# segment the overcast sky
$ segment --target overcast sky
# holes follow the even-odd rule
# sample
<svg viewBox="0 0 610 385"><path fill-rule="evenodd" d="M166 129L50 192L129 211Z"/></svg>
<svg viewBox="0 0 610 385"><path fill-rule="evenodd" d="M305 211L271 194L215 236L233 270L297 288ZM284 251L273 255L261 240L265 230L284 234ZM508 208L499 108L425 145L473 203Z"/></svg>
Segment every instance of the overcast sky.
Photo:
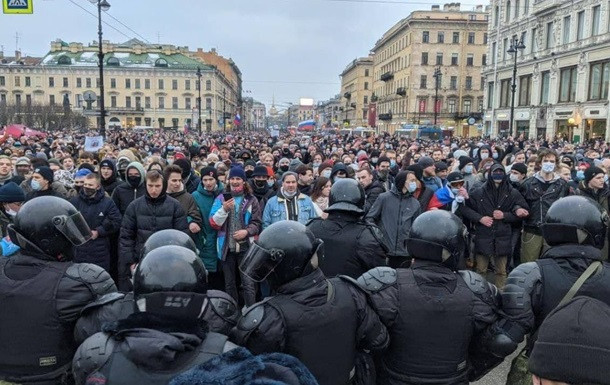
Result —
<svg viewBox="0 0 610 385"><path fill-rule="evenodd" d="M105 14L102 18L119 32L104 24L104 39L114 42L122 42L134 37L154 43L158 42L204 49L216 48L221 55L232 58L242 71L244 96L252 96L270 106L273 94L279 108L286 102L297 102L300 96L323 101L340 92L339 75L349 62L358 56L366 56L378 38L398 21L416 9L429 9L430 5L445 3L426 0L413 1L397 0L214 0L108 0L111 5L110 14L135 32L131 31ZM68 41L90 42L97 38L97 20L84 10L96 14L96 7L87 0L34 0L34 15L0 15L0 45L4 46L5 55L12 55L16 45L15 34L19 33L19 47L26 55L41 56L48 52L51 41L58 38ZM477 4L487 4L487 0L469 0L462 3L462 9L471 9Z"/></svg>

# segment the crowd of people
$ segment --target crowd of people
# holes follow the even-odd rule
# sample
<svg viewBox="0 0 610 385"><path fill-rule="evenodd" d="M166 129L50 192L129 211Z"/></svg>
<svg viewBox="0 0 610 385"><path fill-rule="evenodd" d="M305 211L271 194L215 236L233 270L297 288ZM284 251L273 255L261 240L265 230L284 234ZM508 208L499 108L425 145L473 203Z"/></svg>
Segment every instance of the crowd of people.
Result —
<svg viewBox="0 0 610 385"><path fill-rule="evenodd" d="M530 334L525 347L512 363L508 384L609 384L610 343L594 334L609 317L610 279L607 273L610 148L602 139L576 145L562 140L514 138L469 138L418 139L386 133L362 136L333 132L287 133L274 138L264 131L201 134L156 130L147 132L111 131L98 152L84 151L84 132L51 133L46 137L0 137L0 216L1 244L0 305L11 310L0 316L0 380L21 384L160 384L215 383L232 371L237 385L269 380L289 384L465 384L482 377L504 360ZM564 322L592 316L574 337Z"/></svg>

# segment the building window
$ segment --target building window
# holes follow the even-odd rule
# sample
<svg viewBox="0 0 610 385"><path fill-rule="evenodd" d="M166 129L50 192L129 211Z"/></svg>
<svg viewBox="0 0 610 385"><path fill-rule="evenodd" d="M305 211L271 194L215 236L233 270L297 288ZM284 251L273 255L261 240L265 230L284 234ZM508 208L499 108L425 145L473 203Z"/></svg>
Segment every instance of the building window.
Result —
<svg viewBox="0 0 610 385"><path fill-rule="evenodd" d="M125 88L127 89L131 89L131 79L125 79Z"/></svg>
<svg viewBox="0 0 610 385"><path fill-rule="evenodd" d="M561 69L560 78L559 98L559 102L571 102L575 101L577 82L577 67L570 67L568 68Z"/></svg>
<svg viewBox="0 0 610 385"><path fill-rule="evenodd" d="M79 76L79 78L76 78L76 86L77 88L81 88L82 86L82 80ZM27 84L27 80L26 78L26 82Z"/></svg>
<svg viewBox="0 0 610 385"><path fill-rule="evenodd" d="M172 81L172 90L177 90L178 88L178 80L174 79Z"/></svg>
<svg viewBox="0 0 610 385"><path fill-rule="evenodd" d="M16 94L15 97L15 103L17 107L21 106L21 94Z"/></svg>
<svg viewBox="0 0 610 385"><path fill-rule="evenodd" d="M0 76L0 86L5 86L6 84L5 76Z"/></svg>
<svg viewBox="0 0 610 385"><path fill-rule="evenodd" d="M443 53L437 53L436 58L436 65L443 65Z"/></svg>
<svg viewBox="0 0 610 385"><path fill-rule="evenodd" d="M480 79L480 91L484 91L485 85L485 77L482 76Z"/></svg>
<svg viewBox="0 0 610 385"><path fill-rule="evenodd" d="M608 94L610 71L610 62L603 62L601 63L596 63L591 65L589 88L589 100L608 100Z"/></svg>
<svg viewBox="0 0 610 385"><path fill-rule="evenodd" d="M144 117L145 126L150 127L152 123L152 119L150 118L145 117L145 119Z"/></svg>
<svg viewBox="0 0 610 385"><path fill-rule="evenodd" d="M519 106L529 106L531 103L531 95L532 75L527 75L525 76L521 76L519 80Z"/></svg>
<svg viewBox="0 0 610 385"><path fill-rule="evenodd" d="M55 95L49 95L49 104L52 106L56 105L55 104Z"/></svg>
<svg viewBox="0 0 610 385"><path fill-rule="evenodd" d="M26 97L26 104L29 108L31 106L32 102L32 98L30 94L27 94Z"/></svg>
<svg viewBox="0 0 610 385"><path fill-rule="evenodd" d="M422 52L421 57L421 65L428 65L428 52Z"/></svg>
<svg viewBox="0 0 610 385"><path fill-rule="evenodd" d="M494 26L496 27L498 26L499 18L499 6L495 6L494 11Z"/></svg>
<svg viewBox="0 0 610 385"><path fill-rule="evenodd" d="M467 58L466 63L467 66L473 66L474 64L474 55L472 54L467 54Z"/></svg>
<svg viewBox="0 0 610 385"><path fill-rule="evenodd" d="M420 89L426 89L427 87L427 75L421 75L420 82Z"/></svg>
<svg viewBox="0 0 610 385"><path fill-rule="evenodd" d="M151 88L151 84L150 79L145 79L145 89L149 89Z"/></svg>
<svg viewBox="0 0 610 385"><path fill-rule="evenodd" d="M85 80L86 88L91 88L91 78L86 78Z"/></svg>
<svg viewBox="0 0 610 385"><path fill-rule="evenodd" d="M473 32L469 32L468 37L468 44L475 44L475 33Z"/></svg>
<svg viewBox="0 0 610 385"><path fill-rule="evenodd" d="M100 78L96 78L96 86L94 87L99 88L100 86Z"/></svg>
<svg viewBox="0 0 610 385"><path fill-rule="evenodd" d="M185 90L190 90L191 88L191 83L190 79L186 79L185 82Z"/></svg>
<svg viewBox="0 0 610 385"><path fill-rule="evenodd" d="M459 44L460 40L460 33L458 32L453 32L453 38L452 42L455 44Z"/></svg>
<svg viewBox="0 0 610 385"><path fill-rule="evenodd" d="M367 77L369 76L369 69L365 69L364 76Z"/></svg>
<svg viewBox="0 0 610 385"><path fill-rule="evenodd" d="M49 77L49 87L52 88L54 87L54 77Z"/></svg>
<svg viewBox="0 0 610 385"><path fill-rule="evenodd" d="M472 21L476 21L476 15L474 14L470 14L469 16L469 20Z"/></svg>
<svg viewBox="0 0 610 385"><path fill-rule="evenodd" d="M131 98L130 96L126 96L125 101L125 106L126 108L130 108L132 107Z"/></svg>
<svg viewBox="0 0 610 385"><path fill-rule="evenodd" d="M429 31L423 31L422 36L422 43L429 43Z"/></svg>
<svg viewBox="0 0 610 385"><path fill-rule="evenodd" d="M554 43L553 27L554 23L553 22L549 22L546 26L546 41L545 48L548 49L555 47L554 46L555 41Z"/></svg>
<svg viewBox="0 0 610 385"><path fill-rule="evenodd" d="M15 87L21 87L20 76L16 76L15 75L14 80Z"/></svg>
<svg viewBox="0 0 610 385"><path fill-rule="evenodd" d="M453 53L452 56L451 61L451 65L453 66L457 66L458 64L459 58L459 54L457 53Z"/></svg>
<svg viewBox="0 0 610 385"><path fill-rule="evenodd" d="M510 20L511 8L511 1L507 1L506 8L505 21L507 24Z"/></svg>
<svg viewBox="0 0 610 385"><path fill-rule="evenodd" d="M567 44L570 43L570 32L571 20L571 16L565 16L563 20L563 36L562 40L563 44Z"/></svg>
<svg viewBox="0 0 610 385"><path fill-rule="evenodd" d="M444 32L438 32L437 39L437 43L441 44L444 43Z"/></svg>
<svg viewBox="0 0 610 385"><path fill-rule="evenodd" d="M544 71L541 75L541 93L540 104L548 104L549 102L550 80L550 71Z"/></svg>
<svg viewBox="0 0 610 385"><path fill-rule="evenodd" d="M451 113L455 113L456 111L456 100L454 99L448 99L448 112Z"/></svg>
<svg viewBox="0 0 610 385"><path fill-rule="evenodd" d="M111 108L116 108L117 106L117 97L115 96L111 96Z"/></svg>
<svg viewBox="0 0 610 385"><path fill-rule="evenodd" d="M499 107L509 107L510 93L511 79L503 79L505 80L501 80L501 86L500 103Z"/></svg>
<svg viewBox="0 0 610 385"><path fill-rule="evenodd" d="M464 99L466 100L463 100L463 107L462 111L464 114L468 114L471 113L472 107L472 100L468 99Z"/></svg>
<svg viewBox="0 0 610 385"><path fill-rule="evenodd" d="M483 44L486 45L487 45L488 41L488 33L484 33L483 40Z"/></svg>
<svg viewBox="0 0 610 385"><path fill-rule="evenodd" d="M63 80L63 86L64 88L68 88L69 86L69 82L67 77L64 77Z"/></svg>
<svg viewBox="0 0 610 385"><path fill-rule="evenodd" d="M206 86L205 90L207 91L211 91L212 87L212 83L211 80L206 80Z"/></svg>
<svg viewBox="0 0 610 385"><path fill-rule="evenodd" d="M162 97L158 97L158 107L159 109L163 109L165 108L164 97L160 96Z"/></svg>
<svg viewBox="0 0 610 385"><path fill-rule="evenodd" d="M205 108L208 110L211 110L212 108L212 99L210 98L206 98L205 104Z"/></svg>
<svg viewBox="0 0 610 385"><path fill-rule="evenodd" d="M163 90L164 88L164 80L162 79L158 79L158 89Z"/></svg>
<svg viewBox="0 0 610 385"><path fill-rule="evenodd" d="M165 118L159 118L158 120L159 126L160 128L164 128L165 126Z"/></svg>
<svg viewBox="0 0 610 385"><path fill-rule="evenodd" d="M450 90L456 90L457 88L457 76L451 76L450 79Z"/></svg>
<svg viewBox="0 0 610 385"><path fill-rule="evenodd" d="M484 66L487 64L487 55L485 54L482 55L481 65Z"/></svg>
<svg viewBox="0 0 610 385"><path fill-rule="evenodd" d="M172 118L172 127L178 127L179 121L179 119L177 118Z"/></svg>
<svg viewBox="0 0 610 385"><path fill-rule="evenodd" d="M185 109L190 110L191 108L191 99L190 97L186 97L185 100Z"/></svg>
<svg viewBox="0 0 610 385"><path fill-rule="evenodd" d="M472 90L472 76L467 76L465 82L465 89L468 90Z"/></svg>
<svg viewBox="0 0 610 385"><path fill-rule="evenodd" d="M112 89L116 88L116 80L115 78L111 78L110 84L111 88L114 88Z"/></svg>
<svg viewBox="0 0 610 385"><path fill-rule="evenodd" d="M584 39L584 31L585 15L585 11L579 11L577 15L577 34L576 39L579 41L583 39Z"/></svg>
<svg viewBox="0 0 610 385"><path fill-rule="evenodd" d="M135 79L135 89L140 89L141 87L141 80L139 79Z"/></svg>
<svg viewBox="0 0 610 385"><path fill-rule="evenodd" d="M31 77L27 76L25 78L25 87L31 87Z"/></svg>
<svg viewBox="0 0 610 385"><path fill-rule="evenodd" d="M135 99L135 108L139 110L142 108L141 103L141 98L140 96L136 96Z"/></svg>
<svg viewBox="0 0 610 385"><path fill-rule="evenodd" d="M601 5L597 5L592 8L592 34L590 35L594 36L598 35L600 32L600 25L601 9Z"/></svg>
<svg viewBox="0 0 610 385"><path fill-rule="evenodd" d="M177 110L178 108L178 97L172 97L172 109Z"/></svg>
<svg viewBox="0 0 610 385"><path fill-rule="evenodd" d="M368 104L368 97L366 94L363 98L363 104L366 105Z"/></svg>

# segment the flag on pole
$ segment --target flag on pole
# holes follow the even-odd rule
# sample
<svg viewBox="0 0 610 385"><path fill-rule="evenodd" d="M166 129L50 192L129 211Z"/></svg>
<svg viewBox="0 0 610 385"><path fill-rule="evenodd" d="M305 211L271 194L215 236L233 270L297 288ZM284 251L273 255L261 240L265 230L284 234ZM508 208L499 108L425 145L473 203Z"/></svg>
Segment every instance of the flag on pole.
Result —
<svg viewBox="0 0 610 385"><path fill-rule="evenodd" d="M234 121L235 126L239 126L241 123L241 118L238 112L235 116Z"/></svg>

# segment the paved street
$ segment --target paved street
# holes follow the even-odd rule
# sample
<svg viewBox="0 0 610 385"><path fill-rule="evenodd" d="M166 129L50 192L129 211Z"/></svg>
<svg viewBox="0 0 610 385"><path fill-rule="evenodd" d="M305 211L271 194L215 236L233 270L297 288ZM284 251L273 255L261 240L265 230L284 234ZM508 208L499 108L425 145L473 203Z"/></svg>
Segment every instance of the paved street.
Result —
<svg viewBox="0 0 610 385"><path fill-rule="evenodd" d="M502 385L506 383L506 378L510 368L510 365L515 356L519 353L524 346L524 343L522 343L515 352L510 356L505 359L503 363L496 368L481 380L471 384L475 385Z"/></svg>

